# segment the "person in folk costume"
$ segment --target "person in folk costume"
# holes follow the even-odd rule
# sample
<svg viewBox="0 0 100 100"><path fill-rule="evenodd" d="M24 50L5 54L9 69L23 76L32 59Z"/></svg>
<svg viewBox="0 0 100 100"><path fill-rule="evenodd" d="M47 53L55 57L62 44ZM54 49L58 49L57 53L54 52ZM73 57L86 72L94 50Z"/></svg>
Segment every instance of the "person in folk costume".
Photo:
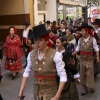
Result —
<svg viewBox="0 0 100 100"><path fill-rule="evenodd" d="M35 43L37 48L30 52L28 56L27 61L28 62L24 73L23 76L23 78L21 86L19 93L19 97L18 95L19 100L20 100L20 98L23 94L25 86L29 76L30 71L33 70L34 74L34 80L33 84L34 90L33 88L34 95L34 99L37 100L59 100L60 95L62 91L66 81L67 81L67 76L64 67L65 65L63 61L62 60L62 55L58 52L57 52L53 49L48 47L47 45L49 40L49 35L46 30L46 28L44 24L43 24L41 25L40 25L33 27L34 36L35 40ZM60 81L59 86L57 91L57 87L56 76L58 74L60 78Z"/></svg>
<svg viewBox="0 0 100 100"><path fill-rule="evenodd" d="M63 90L59 100L79 100L78 91L76 86L75 79L80 83L80 79L79 78L80 76L76 68L76 66L74 56L72 56L72 53L69 48L70 45L69 44L67 41L67 40L66 36L63 36L59 38L56 40L56 43L57 51L61 53L62 54L62 58L65 63L65 68L67 75L68 81L67 81L65 86ZM57 80L59 83L59 78Z"/></svg>
<svg viewBox="0 0 100 100"><path fill-rule="evenodd" d="M100 19L94 19L96 20L92 23L94 27L94 36L96 39L99 46L100 44Z"/></svg>
<svg viewBox="0 0 100 100"><path fill-rule="evenodd" d="M76 40L73 34L72 33L73 31L72 30L67 28L66 31L67 43L72 46L73 46L73 51L75 49L76 45ZM75 56L75 61L77 62L76 65L78 64L78 55Z"/></svg>
<svg viewBox="0 0 100 100"><path fill-rule="evenodd" d="M67 40L69 44L73 44L75 47L76 43L76 40L74 36L73 34L72 36L72 30L68 29L66 29L66 34Z"/></svg>
<svg viewBox="0 0 100 100"><path fill-rule="evenodd" d="M95 89L94 88L94 62L93 49L96 53L97 60L99 63L99 50L96 40L93 36L93 32L90 30L94 27L88 25L87 23L83 23L81 27L79 27L80 32L81 30L82 37L79 39L78 44L75 50L72 54L73 55L74 55L78 52L80 51L80 77L83 88L83 90L81 94L81 96L82 96L88 93L88 88L90 88L92 94L93 92L94 94Z"/></svg>
<svg viewBox="0 0 100 100"><path fill-rule="evenodd" d="M24 29L21 35L21 40L24 46L25 56L27 60L27 58L28 54L30 50L29 46L27 45L27 41L31 41L32 45L32 49L34 46L34 35L33 31L29 28L29 24L30 23L26 22L24 24ZM25 68L27 64L27 62L26 60L26 65L23 67Z"/></svg>
<svg viewBox="0 0 100 100"><path fill-rule="evenodd" d="M94 19L96 20L92 23L94 27L93 33L94 31L94 36L97 41L98 46L100 47L100 19ZM95 58L94 65L94 76L96 77L100 72L100 63L95 61L97 60ZM95 52L94 55L95 57Z"/></svg>
<svg viewBox="0 0 100 100"><path fill-rule="evenodd" d="M20 40L19 36L16 34L15 35L16 31L16 28L12 26L10 27L9 28L9 33L11 33L7 36L6 41L3 46L3 54L6 58L5 63L5 69L11 71L13 73L12 78L13 79L15 79L16 74L18 74L18 73L22 68L22 64L21 60L23 52L22 49L23 45L21 41Z"/></svg>
<svg viewBox="0 0 100 100"><path fill-rule="evenodd" d="M1 73L1 64L3 55L2 52L2 48L0 48L0 83L3 77Z"/></svg>

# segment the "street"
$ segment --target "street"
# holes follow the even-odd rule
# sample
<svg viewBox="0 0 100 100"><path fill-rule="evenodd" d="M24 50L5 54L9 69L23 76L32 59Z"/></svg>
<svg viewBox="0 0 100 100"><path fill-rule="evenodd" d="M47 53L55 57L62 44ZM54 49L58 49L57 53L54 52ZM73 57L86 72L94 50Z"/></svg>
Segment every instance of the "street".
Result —
<svg viewBox="0 0 100 100"><path fill-rule="evenodd" d="M20 88L22 77L22 76L24 69L18 74L15 80L12 80L11 72L4 70L4 59L3 57L2 66L2 70L3 78L1 83L0 84L0 92L4 100L17 100L18 93ZM93 94L90 93L90 90L88 94L84 96L80 96L81 90L82 92L82 88L81 86L77 86L78 88L80 99L81 100L100 100L100 74L96 77L95 82L95 93ZM25 96L25 100L34 100L33 97L33 73L31 72L28 82L26 86L24 94ZM25 59L24 57L22 58L23 66L25 65Z"/></svg>

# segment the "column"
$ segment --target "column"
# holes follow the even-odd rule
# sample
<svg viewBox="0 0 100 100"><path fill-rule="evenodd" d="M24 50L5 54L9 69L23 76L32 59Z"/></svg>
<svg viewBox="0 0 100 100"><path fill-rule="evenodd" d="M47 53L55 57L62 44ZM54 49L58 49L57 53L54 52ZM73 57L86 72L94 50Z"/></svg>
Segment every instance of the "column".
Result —
<svg viewBox="0 0 100 100"><path fill-rule="evenodd" d="M33 27L34 25L34 9L33 4L33 0L29 0L30 10L30 26Z"/></svg>
<svg viewBox="0 0 100 100"><path fill-rule="evenodd" d="M36 25L40 24L38 22L38 4L37 0L34 0L34 24Z"/></svg>

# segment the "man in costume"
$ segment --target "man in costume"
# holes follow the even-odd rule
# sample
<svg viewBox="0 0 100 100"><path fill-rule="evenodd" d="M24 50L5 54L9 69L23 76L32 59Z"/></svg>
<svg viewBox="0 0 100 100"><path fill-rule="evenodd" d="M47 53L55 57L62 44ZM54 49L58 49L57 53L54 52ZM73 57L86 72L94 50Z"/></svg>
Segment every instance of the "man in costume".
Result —
<svg viewBox="0 0 100 100"><path fill-rule="evenodd" d="M27 43L29 40L32 42L32 46L33 48L34 40L34 36L33 31L29 28L29 24L30 23L26 22L24 24L24 29L21 36L21 40L24 46L24 48L26 60L29 52L30 51L28 46ZM24 69L26 66L25 64ZM26 63L27 65L27 62Z"/></svg>
<svg viewBox="0 0 100 100"><path fill-rule="evenodd" d="M33 88L34 94L34 100L59 100L61 92L62 92L64 86L66 81L67 81L67 76L64 67L65 65L63 61L62 60L62 55L58 52L52 49L47 46L49 39L49 34L47 34L47 32L44 24L42 25L40 25L33 27L35 41L37 49L34 50L30 52L28 56L27 61L28 62L24 73L23 76L22 84L20 90L18 99L20 100L20 98L23 94L26 82L27 82L29 75L29 73L31 70L32 69L34 73L34 80L33 84L34 90ZM60 78L60 83L58 88L57 90L57 86L56 77L57 73Z"/></svg>
<svg viewBox="0 0 100 100"><path fill-rule="evenodd" d="M79 39L78 44L78 45L75 50L72 54L75 55L79 50L80 52L80 77L83 88L83 92L81 93L81 97L82 96L88 93L88 88L90 88L92 94L93 92L94 94L95 89L94 91L94 64L93 49L96 53L96 57L98 62L99 62L99 49L96 41L94 37L93 36L93 32L91 31L92 27L93 26L89 26L87 23L83 23L81 27L79 27L80 32L81 30L82 37Z"/></svg>

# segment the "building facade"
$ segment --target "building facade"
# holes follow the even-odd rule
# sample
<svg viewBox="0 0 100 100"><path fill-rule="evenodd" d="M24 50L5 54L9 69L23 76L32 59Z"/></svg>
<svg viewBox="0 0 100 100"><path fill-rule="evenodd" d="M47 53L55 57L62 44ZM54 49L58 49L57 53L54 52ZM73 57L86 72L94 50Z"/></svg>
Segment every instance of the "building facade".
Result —
<svg viewBox="0 0 100 100"><path fill-rule="evenodd" d="M20 36L21 33L23 28L23 23L27 21L28 22L32 25L30 26L33 26L33 16L34 18L33 13L33 0L0 0L0 42L4 42L6 38L6 37L9 33L8 28L11 26L15 26L17 29L17 34Z"/></svg>
<svg viewBox="0 0 100 100"><path fill-rule="evenodd" d="M23 23L25 22L29 22L31 27L35 26L33 25L38 25L40 21L44 21L44 22L48 20L52 21L56 20L57 21L59 17L58 14L59 16L59 8L61 11L60 7L61 8L60 6L62 6L62 8L63 8L61 12L63 12L62 15L63 17L61 18L65 20L67 15L68 9L71 10L72 8L77 10L75 11L77 12L73 11L77 14L75 15L80 15L77 13L79 13L77 9L77 7L81 7L82 9L82 13L83 15L85 11L85 7L87 4L87 0L0 0L0 34L1 34L0 38L0 42L4 42L6 38L6 37L9 33L8 28L13 25L14 26L17 28L17 34L20 36L21 33L23 28Z"/></svg>
<svg viewBox="0 0 100 100"><path fill-rule="evenodd" d="M61 19L64 19L65 21L67 15L68 16L72 16L70 15L77 17L80 15L80 16L84 16L85 10L85 8L87 4L87 0L34 0L34 19L35 17L34 21L35 25L39 24L39 21L43 21L44 19L44 21L48 20L52 21L56 20L56 22L59 18L60 15ZM68 14L68 12L70 13L72 14ZM73 13L74 11L74 15Z"/></svg>

